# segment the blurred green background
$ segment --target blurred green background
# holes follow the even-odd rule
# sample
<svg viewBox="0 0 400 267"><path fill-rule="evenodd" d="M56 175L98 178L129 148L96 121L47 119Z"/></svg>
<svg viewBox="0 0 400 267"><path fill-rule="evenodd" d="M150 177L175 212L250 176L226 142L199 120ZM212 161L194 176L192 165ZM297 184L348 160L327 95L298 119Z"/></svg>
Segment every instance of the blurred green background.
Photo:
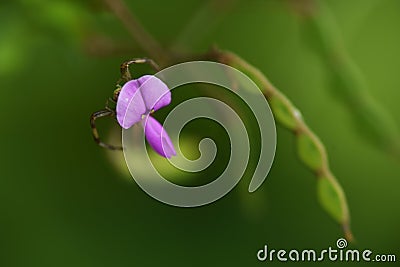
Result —
<svg viewBox="0 0 400 267"><path fill-rule="evenodd" d="M278 141L275 160L267 180L259 190L252 194L247 193L249 179L243 179L235 189L221 200L204 207L187 209L168 206L148 197L126 174L116 167L115 161L123 161L120 154L111 154L93 143L88 116L102 107L106 99L111 95L119 75L119 65L128 58L147 56L132 39L118 20L100 1L80 1L20 0L0 2L0 79L2 102L0 205L0 266L250 266L279 264L278 262L259 263L255 255L265 244L274 249L311 248L318 250L333 246L342 235L340 228L321 208L317 202L315 176L301 164L296 156L293 134L277 124ZM148 31L165 46L179 51L204 52L213 44L236 53L260 69L299 108L309 125L326 145L332 170L345 190L349 204L356 243L352 247L400 256L400 193L400 159L390 155L363 135L354 125L354 114L345 99L336 97L329 79L330 71L325 59L307 39L304 21L288 1L185 1L173 0L127 1L127 5ZM348 55L359 68L366 81L368 94L394 118L394 123L399 126L400 70L400 2L396 0L324 0L337 23Z"/></svg>

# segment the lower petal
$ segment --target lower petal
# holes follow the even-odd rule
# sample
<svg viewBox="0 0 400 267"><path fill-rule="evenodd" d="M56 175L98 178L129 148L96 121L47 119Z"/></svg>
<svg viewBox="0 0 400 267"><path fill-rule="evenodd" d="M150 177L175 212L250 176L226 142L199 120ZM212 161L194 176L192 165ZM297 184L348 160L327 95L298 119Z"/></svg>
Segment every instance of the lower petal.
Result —
<svg viewBox="0 0 400 267"><path fill-rule="evenodd" d="M176 152L174 148L173 144L164 128L162 126L157 120L150 116L147 117L143 122L144 129L146 138L150 146L159 154L164 157L169 158L176 155Z"/></svg>

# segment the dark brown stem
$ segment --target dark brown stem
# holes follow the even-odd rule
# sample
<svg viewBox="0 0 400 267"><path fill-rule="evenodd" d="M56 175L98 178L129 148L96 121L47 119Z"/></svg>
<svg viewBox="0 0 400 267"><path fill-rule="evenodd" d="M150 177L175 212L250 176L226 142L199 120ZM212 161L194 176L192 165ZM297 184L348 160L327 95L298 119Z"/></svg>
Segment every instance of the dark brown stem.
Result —
<svg viewBox="0 0 400 267"><path fill-rule="evenodd" d="M129 9L123 0L103 0L108 7L122 23L127 30L133 38L138 44L148 55L150 57L156 61L162 66L166 65L168 61L169 62L167 53L161 45L145 30L135 16L131 13Z"/></svg>

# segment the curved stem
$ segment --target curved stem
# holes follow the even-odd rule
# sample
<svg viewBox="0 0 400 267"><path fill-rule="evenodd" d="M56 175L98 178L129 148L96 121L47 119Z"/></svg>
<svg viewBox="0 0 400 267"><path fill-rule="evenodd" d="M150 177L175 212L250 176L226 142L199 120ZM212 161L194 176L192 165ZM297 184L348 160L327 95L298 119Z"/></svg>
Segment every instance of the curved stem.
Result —
<svg viewBox="0 0 400 267"><path fill-rule="evenodd" d="M274 102L274 103L279 102L294 122L292 123L283 122L278 106L271 105L271 108L277 121L293 132L298 140L299 142L300 136L306 136L310 143L314 146L316 151L315 155L318 163L316 164L300 157L305 165L311 169L316 175L318 179L326 179L337 197L338 197L340 213L338 216L338 220L341 225L345 235L349 241L353 240L353 236L350 229L350 216L346 198L342 188L332 173L329 167L327 152L323 144L313 131L309 127L305 122L297 108L292 104L290 100L275 87L272 84L262 73L262 72L238 56L231 52L223 51L214 49L209 55L212 58L220 62L233 67L241 71L247 75L259 86L269 103Z"/></svg>
<svg viewBox="0 0 400 267"><path fill-rule="evenodd" d="M166 52L162 46L144 29L140 23L129 9L123 0L103 0L108 7L122 23L127 30L133 38L144 51L152 58L156 61L161 65L164 65L168 60L168 56Z"/></svg>

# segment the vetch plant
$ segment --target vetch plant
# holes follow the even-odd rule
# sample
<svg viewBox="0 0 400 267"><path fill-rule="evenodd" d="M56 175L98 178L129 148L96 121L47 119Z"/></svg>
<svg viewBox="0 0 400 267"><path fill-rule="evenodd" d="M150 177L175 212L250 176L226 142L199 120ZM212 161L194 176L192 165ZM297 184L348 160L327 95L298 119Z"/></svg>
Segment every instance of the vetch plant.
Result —
<svg viewBox="0 0 400 267"><path fill-rule="evenodd" d="M353 238L350 228L350 215L346 198L343 190L330 169L326 150L324 146L317 136L309 127L302 117L300 112L284 94L270 82L262 72L238 56L232 53L215 49L208 53L199 55L177 53L177 52L166 49L146 31L131 12L123 0L103 0L108 7L122 23L133 38L143 51L159 62L161 66L165 67L175 63L190 60L213 60L231 66L242 72L252 79L255 84L259 87L270 105L276 121L294 133L297 143L297 148L298 156L302 163L314 173L317 178L317 194L322 206L331 217L340 224L347 240L351 241Z"/></svg>

